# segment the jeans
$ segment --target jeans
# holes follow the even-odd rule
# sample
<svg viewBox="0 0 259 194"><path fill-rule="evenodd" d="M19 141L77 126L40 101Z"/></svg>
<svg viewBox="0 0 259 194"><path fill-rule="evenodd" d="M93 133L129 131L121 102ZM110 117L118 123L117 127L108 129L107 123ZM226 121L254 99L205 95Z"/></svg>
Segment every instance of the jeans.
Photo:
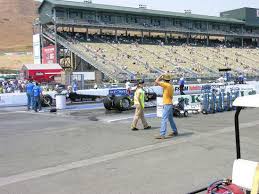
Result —
<svg viewBox="0 0 259 194"><path fill-rule="evenodd" d="M167 127L167 120L169 120L170 124L171 127L174 133L178 133L177 128L173 119L173 105L169 104L171 105L164 105L163 109L162 118L160 133L161 136L165 136L166 135Z"/></svg>
<svg viewBox="0 0 259 194"><path fill-rule="evenodd" d="M34 110L36 113L39 109L40 112L41 108L41 103L40 96L34 96Z"/></svg>
<svg viewBox="0 0 259 194"><path fill-rule="evenodd" d="M33 108L33 99L32 94L28 93L27 94L27 106L28 110L31 108Z"/></svg>

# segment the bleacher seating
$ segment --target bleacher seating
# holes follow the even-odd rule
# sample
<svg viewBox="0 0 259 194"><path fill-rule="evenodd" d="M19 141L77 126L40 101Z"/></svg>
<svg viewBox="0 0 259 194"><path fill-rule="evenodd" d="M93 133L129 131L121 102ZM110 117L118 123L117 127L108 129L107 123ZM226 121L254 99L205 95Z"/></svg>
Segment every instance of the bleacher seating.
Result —
<svg viewBox="0 0 259 194"><path fill-rule="evenodd" d="M140 44L133 41L135 39L119 38L119 42L115 43L110 37L100 36L102 37L93 37L90 39L86 40L82 38L76 38L80 42L75 43L86 49L86 52L97 61L105 65L114 71L119 68L132 73L133 75L141 77L147 76L148 77L153 77L164 72L171 72L174 77L179 77L184 74L187 77L215 77L219 76L219 69L224 68L231 68L234 74L238 75L241 72L249 76L258 75L259 69L259 53L257 49L243 48L226 48L222 46L215 47L189 46L186 45L176 46L165 45L158 41L149 42L149 44Z"/></svg>

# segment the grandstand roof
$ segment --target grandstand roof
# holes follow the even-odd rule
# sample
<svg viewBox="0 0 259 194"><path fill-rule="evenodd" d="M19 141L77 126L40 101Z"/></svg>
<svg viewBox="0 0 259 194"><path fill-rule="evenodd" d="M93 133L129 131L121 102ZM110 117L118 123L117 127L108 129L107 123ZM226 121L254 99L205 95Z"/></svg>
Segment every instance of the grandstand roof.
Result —
<svg viewBox="0 0 259 194"><path fill-rule="evenodd" d="M215 22L234 23L238 24L242 24L245 22L240 20L230 18L226 18L213 16L200 15L196 14L192 14L188 13L188 14L176 12L166 11L153 10L149 9L137 8L118 6L99 4L90 3L82 2L69 1L59 0L43 0L43 1L39 8L39 13L42 6L45 2L49 2L54 7L61 7L74 8L92 10L110 11L114 13L127 13L143 15L161 16L166 17L173 17L187 19L199 20L203 20Z"/></svg>

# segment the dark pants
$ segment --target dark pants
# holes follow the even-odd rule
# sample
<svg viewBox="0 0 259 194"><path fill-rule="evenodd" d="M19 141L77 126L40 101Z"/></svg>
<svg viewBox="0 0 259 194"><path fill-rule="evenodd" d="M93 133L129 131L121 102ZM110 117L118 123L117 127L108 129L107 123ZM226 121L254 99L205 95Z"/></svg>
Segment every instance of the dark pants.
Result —
<svg viewBox="0 0 259 194"><path fill-rule="evenodd" d="M40 96L35 96L34 99L34 110L36 113L39 109L40 112L41 108L41 103Z"/></svg>
<svg viewBox="0 0 259 194"><path fill-rule="evenodd" d="M183 93L184 89L184 85L180 85L180 95L185 95L184 91Z"/></svg>

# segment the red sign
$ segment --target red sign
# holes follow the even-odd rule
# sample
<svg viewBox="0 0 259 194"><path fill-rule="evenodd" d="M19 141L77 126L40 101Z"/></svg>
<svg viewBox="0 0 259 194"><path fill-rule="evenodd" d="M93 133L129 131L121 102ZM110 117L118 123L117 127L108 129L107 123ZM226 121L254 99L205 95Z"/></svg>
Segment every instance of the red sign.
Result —
<svg viewBox="0 0 259 194"><path fill-rule="evenodd" d="M42 48L42 63L45 64L50 64L58 62L56 60L56 54L55 47L56 46L52 45L50 46L49 46Z"/></svg>

